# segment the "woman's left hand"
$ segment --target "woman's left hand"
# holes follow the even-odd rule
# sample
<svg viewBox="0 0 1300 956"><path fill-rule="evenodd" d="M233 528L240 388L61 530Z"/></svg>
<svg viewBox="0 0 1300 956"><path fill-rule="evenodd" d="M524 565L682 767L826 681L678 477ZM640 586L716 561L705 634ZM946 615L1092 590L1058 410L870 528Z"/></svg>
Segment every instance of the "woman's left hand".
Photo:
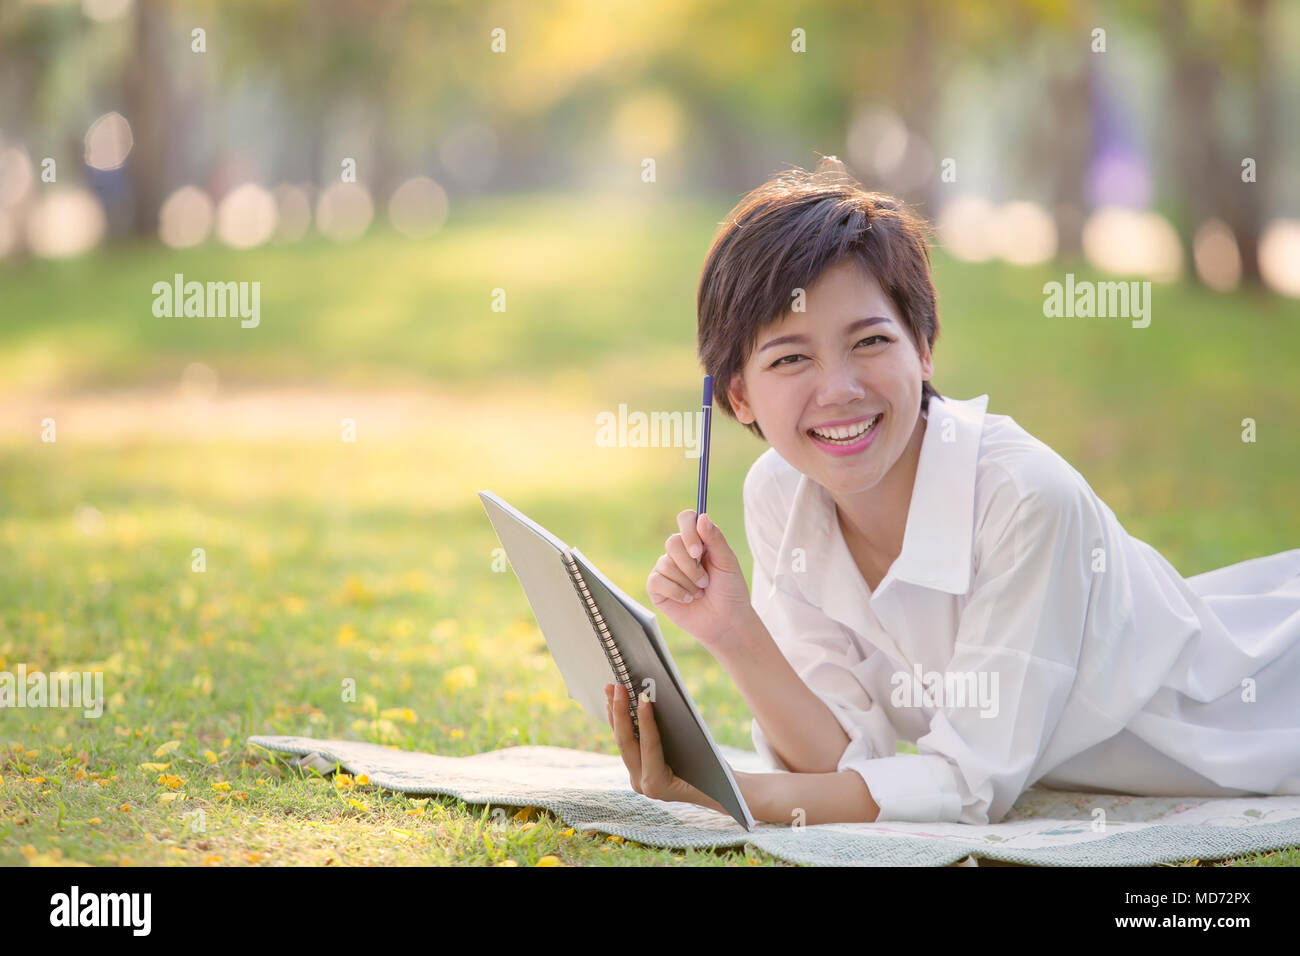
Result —
<svg viewBox="0 0 1300 956"><path fill-rule="evenodd" d="M718 802L676 775L665 763L661 741L653 713L653 706L643 694L638 703L639 741L635 734L625 689L620 682L605 685L607 716L621 754L628 769L633 790L652 799L670 802L687 802L726 812Z"/></svg>

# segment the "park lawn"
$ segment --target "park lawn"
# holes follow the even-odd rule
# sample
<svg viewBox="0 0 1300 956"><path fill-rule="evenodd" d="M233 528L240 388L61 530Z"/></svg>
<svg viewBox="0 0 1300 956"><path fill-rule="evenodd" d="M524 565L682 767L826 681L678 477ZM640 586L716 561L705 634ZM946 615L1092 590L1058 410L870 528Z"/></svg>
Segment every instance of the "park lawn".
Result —
<svg viewBox="0 0 1300 956"><path fill-rule="evenodd" d="M700 260L728 203L586 203L546 196L483 202L456 213L440 237L418 244L381 231L353 246L314 241L241 253L210 246L178 253L132 244L81 261L0 267L0 651L0 669L103 670L108 707L97 720L59 709L10 711L0 718L0 863L164 864L535 863L549 856L568 864L780 864L754 848L717 852L659 850L570 832L549 814L511 808L508 823L453 799L414 800L357 782L300 776L246 738L269 733L346 737L455 756L526 743L615 751L610 733L569 700L514 575L492 569L496 539L474 493L491 488L589 556L634 597L694 493L696 461L678 448L598 448L593 439L597 411L691 409L698 393L693 305ZM1292 363L1300 345L1295 302L1156 285L1151 327L1133 330L1126 319L1044 319L1042 283L1091 273L1079 263L1026 269L936 260L943 329L935 355L938 388L961 399L989 392L991 411L1010 415L1077 467L1135 536L1154 544L1184 575L1297 546L1300 524L1292 489L1300 458ZM262 281L262 324L243 330L236 319L155 319L150 288L178 271L188 278ZM673 654L718 742L749 747L749 713L723 671L693 640L660 618ZM766 446L723 419L715 426L709 509L748 568L739 490L748 465ZM176 391L188 364L208 366L220 384L213 398ZM1300 863L1294 850L1236 861L1267 866ZM58 442L39 440L46 415L58 421ZM491 311L492 289L506 289L507 312ZM1242 418L1256 420L1257 441L1241 441ZM357 441L341 441L342 418L355 421ZM205 571L192 571L194 548L203 548ZM344 681L356 681L356 701L343 700Z"/></svg>

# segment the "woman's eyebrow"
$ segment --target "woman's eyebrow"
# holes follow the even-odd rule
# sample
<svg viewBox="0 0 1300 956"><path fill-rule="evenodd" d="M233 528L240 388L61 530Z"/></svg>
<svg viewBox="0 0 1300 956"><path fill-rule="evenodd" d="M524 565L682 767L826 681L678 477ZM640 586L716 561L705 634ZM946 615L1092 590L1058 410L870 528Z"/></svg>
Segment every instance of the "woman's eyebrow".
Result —
<svg viewBox="0 0 1300 956"><path fill-rule="evenodd" d="M888 323L892 320L884 316L873 316L857 319L848 326L845 331L846 335L854 333L864 328L881 323ZM808 337L801 334L794 334L775 338L769 341L759 349L759 353L773 346L794 343L804 343L808 342Z"/></svg>

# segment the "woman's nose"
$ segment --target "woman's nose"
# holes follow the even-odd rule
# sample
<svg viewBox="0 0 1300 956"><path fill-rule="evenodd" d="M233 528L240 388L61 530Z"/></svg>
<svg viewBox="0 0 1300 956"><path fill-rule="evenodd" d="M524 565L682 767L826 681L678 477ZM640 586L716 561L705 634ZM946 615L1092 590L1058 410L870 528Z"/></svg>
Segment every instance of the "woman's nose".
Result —
<svg viewBox="0 0 1300 956"><path fill-rule="evenodd" d="M866 394L866 390L858 378L858 370L851 362L837 362L825 368L817 389L817 401L824 406L842 406L851 404L859 400Z"/></svg>

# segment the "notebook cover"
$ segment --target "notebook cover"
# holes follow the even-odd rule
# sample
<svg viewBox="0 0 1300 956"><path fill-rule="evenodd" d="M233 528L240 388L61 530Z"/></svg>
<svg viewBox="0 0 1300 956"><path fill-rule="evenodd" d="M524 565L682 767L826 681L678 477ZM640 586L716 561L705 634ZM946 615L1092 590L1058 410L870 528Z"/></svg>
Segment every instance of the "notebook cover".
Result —
<svg viewBox="0 0 1300 956"><path fill-rule="evenodd" d="M480 497L564 678L570 697L605 725L604 685L614 680L614 672L588 617L565 563L566 548L574 558L614 638L637 693L644 689L646 678L653 680L655 714L667 763L677 775L716 800L747 830L755 825L732 774L684 685L659 631L656 616L620 590L580 553L490 492L480 491Z"/></svg>

